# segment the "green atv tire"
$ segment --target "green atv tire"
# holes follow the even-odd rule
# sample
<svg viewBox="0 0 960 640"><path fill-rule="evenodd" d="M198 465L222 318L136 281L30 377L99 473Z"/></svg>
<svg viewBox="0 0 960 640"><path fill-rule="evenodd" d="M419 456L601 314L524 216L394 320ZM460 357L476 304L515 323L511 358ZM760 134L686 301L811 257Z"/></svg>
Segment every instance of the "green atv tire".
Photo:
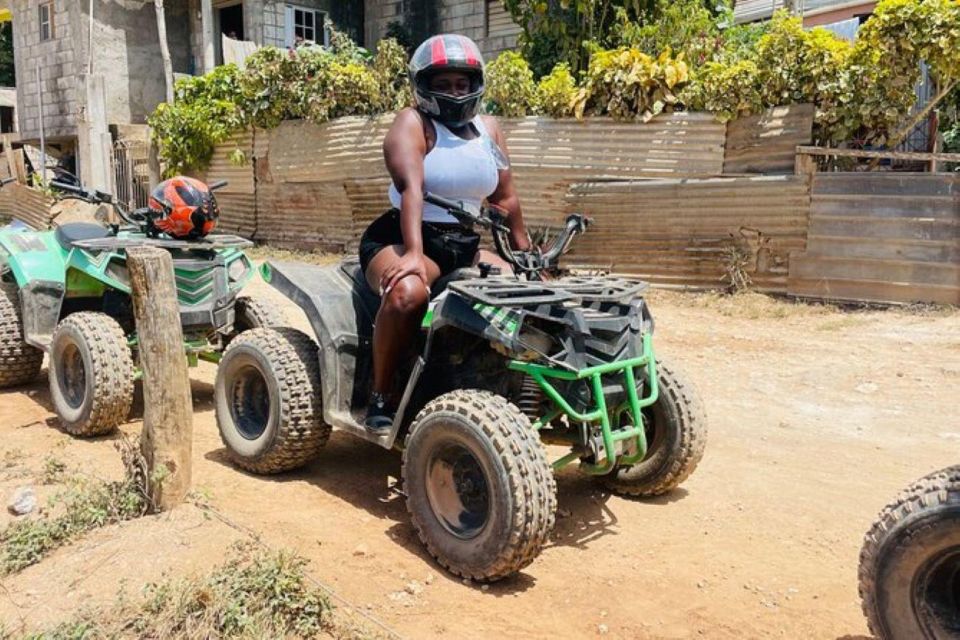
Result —
<svg viewBox="0 0 960 640"><path fill-rule="evenodd" d="M65 431L75 436L94 436L108 433L127 420L132 404L134 391L134 365L125 334L115 319L100 312L79 312L69 315L59 323L52 337L48 372L51 395L55 410Z"/></svg>
<svg viewBox="0 0 960 640"><path fill-rule="evenodd" d="M545 545L554 526L557 500L555 479L542 444L526 416L504 398L486 391L458 390L443 395L429 402L416 417L407 436L403 455L402 478L412 522L429 553L446 569L465 578L487 582L510 576L530 564Z"/></svg>
<svg viewBox="0 0 960 640"><path fill-rule="evenodd" d="M322 417L319 355L316 343L302 332L289 328L259 328L246 331L235 338L226 349L217 369L215 385L215 402L217 421L221 438L232 461L241 468L259 474L279 473L301 467L316 456L327 441L331 430Z"/></svg>
<svg viewBox="0 0 960 640"><path fill-rule="evenodd" d="M643 410L645 421L648 450L646 457L638 463L627 467L618 468L601 479L613 493L636 497L652 497L662 495L676 488L693 473L703 456L707 437L707 423L703 406L691 383L680 373L668 364L658 360L657 366L659 387L659 396L657 402Z"/></svg>
<svg viewBox="0 0 960 640"><path fill-rule="evenodd" d="M859 575L859 594L870 631L880 640L954 638L960 636L960 466L953 466L927 476L912 485L883 510L865 538L860 556Z"/></svg>
<svg viewBox="0 0 960 640"><path fill-rule="evenodd" d="M17 286L4 282L0 287L0 389L27 383L35 379L40 371L43 359L43 351L26 343L24 337L21 309Z"/></svg>

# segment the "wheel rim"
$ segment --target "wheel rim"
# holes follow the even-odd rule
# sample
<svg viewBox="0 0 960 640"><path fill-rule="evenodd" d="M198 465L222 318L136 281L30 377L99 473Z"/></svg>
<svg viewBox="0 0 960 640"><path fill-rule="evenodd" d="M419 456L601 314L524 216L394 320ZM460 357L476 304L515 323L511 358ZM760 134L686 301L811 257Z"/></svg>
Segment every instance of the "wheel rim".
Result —
<svg viewBox="0 0 960 640"><path fill-rule="evenodd" d="M913 586L912 597L915 611L935 637L947 636L952 637L960 630L960 548L954 548L944 552L927 562L919 572Z"/></svg>
<svg viewBox="0 0 960 640"><path fill-rule="evenodd" d="M469 539L477 536L485 527L490 514L489 484L480 462L468 449L461 445L455 444L435 448L431 455L427 467L426 492L431 507L436 518L447 531L460 539Z"/></svg>
<svg viewBox="0 0 960 640"><path fill-rule="evenodd" d="M256 367L249 365L237 371L229 386L230 410L234 424L242 437L249 440L255 440L263 435L268 425L270 416L270 397L266 380L261 372Z"/></svg>
<svg viewBox="0 0 960 640"><path fill-rule="evenodd" d="M58 378L63 397L69 406L74 409L80 408L85 398L86 388L86 380L85 369L82 354L75 344L69 344L64 347L57 362Z"/></svg>

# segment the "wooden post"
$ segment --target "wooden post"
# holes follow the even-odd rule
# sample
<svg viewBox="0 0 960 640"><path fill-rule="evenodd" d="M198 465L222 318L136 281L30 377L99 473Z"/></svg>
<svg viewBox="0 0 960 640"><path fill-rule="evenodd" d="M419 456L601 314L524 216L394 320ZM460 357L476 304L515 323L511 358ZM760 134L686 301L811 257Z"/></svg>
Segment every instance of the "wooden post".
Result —
<svg viewBox="0 0 960 640"><path fill-rule="evenodd" d="M191 479L192 431L192 402L177 299L172 259L168 251L154 247L137 247L128 249L127 254L139 348L140 364L143 374L144 421L140 447L148 468L148 492L157 511L167 510L182 502L190 488Z"/></svg>
<svg viewBox="0 0 960 640"><path fill-rule="evenodd" d="M817 170L817 163L815 158L811 155L803 153L798 153L795 157L795 175L813 175Z"/></svg>

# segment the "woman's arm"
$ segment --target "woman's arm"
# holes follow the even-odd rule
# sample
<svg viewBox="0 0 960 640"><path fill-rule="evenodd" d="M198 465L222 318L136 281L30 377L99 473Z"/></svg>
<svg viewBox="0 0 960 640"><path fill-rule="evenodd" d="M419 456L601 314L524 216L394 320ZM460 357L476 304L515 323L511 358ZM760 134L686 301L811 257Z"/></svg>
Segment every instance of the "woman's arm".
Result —
<svg viewBox="0 0 960 640"><path fill-rule="evenodd" d="M418 275L428 287L428 280L424 259L421 227L423 204L424 157L426 153L426 141L420 117L412 107L399 112L384 140L383 149L386 166L396 188L401 196L400 221L405 251L403 257L393 267L386 270L381 281L381 287L385 295L399 280L409 275Z"/></svg>
<svg viewBox="0 0 960 640"><path fill-rule="evenodd" d="M510 238L512 247L517 250L530 250L530 240L525 227L519 198L514 185L509 167L498 171L498 185L496 190L488 199L488 204L499 207L507 212L507 223L510 230ZM506 141L498 122L493 116L483 116L486 128L505 156L509 157Z"/></svg>

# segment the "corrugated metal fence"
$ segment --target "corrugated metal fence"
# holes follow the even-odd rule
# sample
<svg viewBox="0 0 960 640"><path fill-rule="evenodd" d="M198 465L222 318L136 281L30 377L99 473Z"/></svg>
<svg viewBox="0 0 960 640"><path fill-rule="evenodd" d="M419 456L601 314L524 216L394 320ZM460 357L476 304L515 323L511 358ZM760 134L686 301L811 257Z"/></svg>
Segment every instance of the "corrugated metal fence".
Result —
<svg viewBox="0 0 960 640"><path fill-rule="evenodd" d="M814 175L806 254L792 257L788 293L799 296L855 301L960 303L960 176L948 174L838 173Z"/></svg>

